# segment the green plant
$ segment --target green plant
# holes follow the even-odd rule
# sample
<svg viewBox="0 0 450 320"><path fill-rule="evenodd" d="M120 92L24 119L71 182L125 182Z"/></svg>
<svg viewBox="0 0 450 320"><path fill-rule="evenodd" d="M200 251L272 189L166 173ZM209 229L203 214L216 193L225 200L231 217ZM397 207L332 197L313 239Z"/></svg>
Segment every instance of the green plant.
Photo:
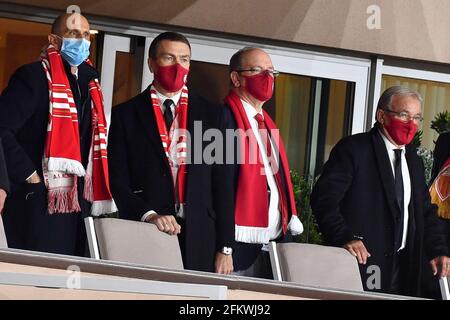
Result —
<svg viewBox="0 0 450 320"><path fill-rule="evenodd" d="M422 146L418 146L417 149L417 153L422 159L424 165L425 173L424 171L426 183L429 184L431 181L431 176L433 164L433 160L434 160L432 151Z"/></svg>
<svg viewBox="0 0 450 320"><path fill-rule="evenodd" d="M435 130L439 134L445 133L450 131L450 112L446 111L440 113L436 115L434 119L431 123L431 129Z"/></svg>
<svg viewBox="0 0 450 320"><path fill-rule="evenodd" d="M421 145L422 142L423 130L418 130L414 138L413 142L417 147L417 153L422 159L425 169L425 177L428 185L431 181L431 173L433 165L433 155L432 151L428 149ZM450 131L450 112L446 111L437 114L431 124L430 128L434 130L439 134Z"/></svg>
<svg viewBox="0 0 450 320"><path fill-rule="evenodd" d="M412 143L416 146L418 147L419 146L422 144L423 130L418 130L415 135Z"/></svg>
<svg viewBox="0 0 450 320"><path fill-rule="evenodd" d="M302 243L320 244L324 243L323 242L322 236L318 228L318 226L312 212L310 205L310 197L313 184L314 181L312 177L307 175L301 175L295 171L291 171L291 180L292 180L297 210L301 221L304 227L304 231L302 234L295 237L295 241Z"/></svg>

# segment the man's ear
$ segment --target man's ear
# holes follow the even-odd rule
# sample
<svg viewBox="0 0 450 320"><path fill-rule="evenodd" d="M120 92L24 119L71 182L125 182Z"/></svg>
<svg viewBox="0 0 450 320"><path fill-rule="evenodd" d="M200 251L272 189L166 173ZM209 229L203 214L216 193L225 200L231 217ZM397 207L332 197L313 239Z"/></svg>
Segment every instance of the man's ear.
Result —
<svg viewBox="0 0 450 320"><path fill-rule="evenodd" d="M61 41L57 36L53 34L49 34L48 36L48 40L49 44L53 45L57 50L61 50L60 49L62 45Z"/></svg>
<svg viewBox="0 0 450 320"><path fill-rule="evenodd" d="M383 117L384 111L382 109L378 109L376 113L376 119L380 124L384 124L384 120Z"/></svg>
<svg viewBox="0 0 450 320"><path fill-rule="evenodd" d="M232 71L230 74L230 79L233 85L233 86L237 88L241 86L241 85L238 74L236 71Z"/></svg>
<svg viewBox="0 0 450 320"><path fill-rule="evenodd" d="M155 69L155 65L156 63L153 59L149 57L148 60L148 66L151 73L154 73Z"/></svg>

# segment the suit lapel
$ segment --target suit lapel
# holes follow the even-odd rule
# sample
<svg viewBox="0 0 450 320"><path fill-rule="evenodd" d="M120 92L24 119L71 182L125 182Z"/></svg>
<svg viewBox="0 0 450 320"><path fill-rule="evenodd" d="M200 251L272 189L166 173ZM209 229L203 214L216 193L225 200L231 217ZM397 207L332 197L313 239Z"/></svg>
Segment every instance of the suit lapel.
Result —
<svg viewBox="0 0 450 320"><path fill-rule="evenodd" d="M194 127L194 121L202 121L203 123L202 117L197 106L195 102L195 98L192 98L190 94L188 97L188 111L187 128L190 135L190 143L188 143L188 159L190 160L186 166L187 173L186 180L186 186L190 181L191 170L195 170L195 166L192 165L195 159L194 152L199 148L202 154L202 160L203 158L203 146L195 146L196 141L198 140L202 145L202 137L197 137L197 140L196 139ZM201 133L202 135L205 128L202 128Z"/></svg>
<svg viewBox="0 0 450 320"><path fill-rule="evenodd" d="M407 162L410 179L411 191L411 198L410 203L408 208L409 212L409 233L414 235L416 228L415 206L417 207L414 202L418 197L414 195L418 192L420 193L420 181L417 180L419 176L414 173L419 171L420 166L417 162L416 150L412 146L406 147L406 152L405 156Z"/></svg>
<svg viewBox="0 0 450 320"><path fill-rule="evenodd" d="M394 179L389 158L386 148L385 144L377 128L373 128L371 132L372 134L372 142L374 147L376 159L377 164L386 197L388 201L388 205L392 214L395 217L399 215L399 209L397 203L396 205Z"/></svg>
<svg viewBox="0 0 450 320"><path fill-rule="evenodd" d="M146 133L146 137L148 137L154 148L158 153L160 158L163 162L165 167L170 171L170 167L162 145L161 138L157 126L156 119L151 102L149 88L148 88L135 98L134 101L140 122L144 129Z"/></svg>

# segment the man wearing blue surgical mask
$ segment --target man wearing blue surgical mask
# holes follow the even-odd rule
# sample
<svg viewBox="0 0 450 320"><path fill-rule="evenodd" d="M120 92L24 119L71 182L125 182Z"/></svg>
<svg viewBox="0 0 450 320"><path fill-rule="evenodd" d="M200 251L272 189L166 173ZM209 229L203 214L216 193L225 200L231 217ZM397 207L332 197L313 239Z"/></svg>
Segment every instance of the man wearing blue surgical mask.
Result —
<svg viewBox="0 0 450 320"><path fill-rule="evenodd" d="M10 79L8 86L0 96L0 137L2 138L11 189L5 205L3 217L8 243L12 248L82 256L86 255L85 232L83 218L91 213L95 206L94 195L99 195L98 190L92 191L99 182L91 176L104 177L97 171L98 165L93 156L99 148L93 148L94 140L106 134L95 131L103 112L103 108L97 72L88 61L90 42L90 27L86 18L77 13L60 15L53 23L51 33L48 37L49 42L42 54L40 60L20 67Z"/></svg>

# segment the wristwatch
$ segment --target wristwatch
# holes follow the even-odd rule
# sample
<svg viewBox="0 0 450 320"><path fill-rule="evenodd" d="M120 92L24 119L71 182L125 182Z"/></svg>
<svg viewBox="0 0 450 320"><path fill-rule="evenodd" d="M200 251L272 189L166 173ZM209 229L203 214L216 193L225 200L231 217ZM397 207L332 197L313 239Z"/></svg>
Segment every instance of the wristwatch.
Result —
<svg viewBox="0 0 450 320"><path fill-rule="evenodd" d="M223 247L220 251L222 254L227 255L232 255L233 251L233 249L229 247Z"/></svg>

